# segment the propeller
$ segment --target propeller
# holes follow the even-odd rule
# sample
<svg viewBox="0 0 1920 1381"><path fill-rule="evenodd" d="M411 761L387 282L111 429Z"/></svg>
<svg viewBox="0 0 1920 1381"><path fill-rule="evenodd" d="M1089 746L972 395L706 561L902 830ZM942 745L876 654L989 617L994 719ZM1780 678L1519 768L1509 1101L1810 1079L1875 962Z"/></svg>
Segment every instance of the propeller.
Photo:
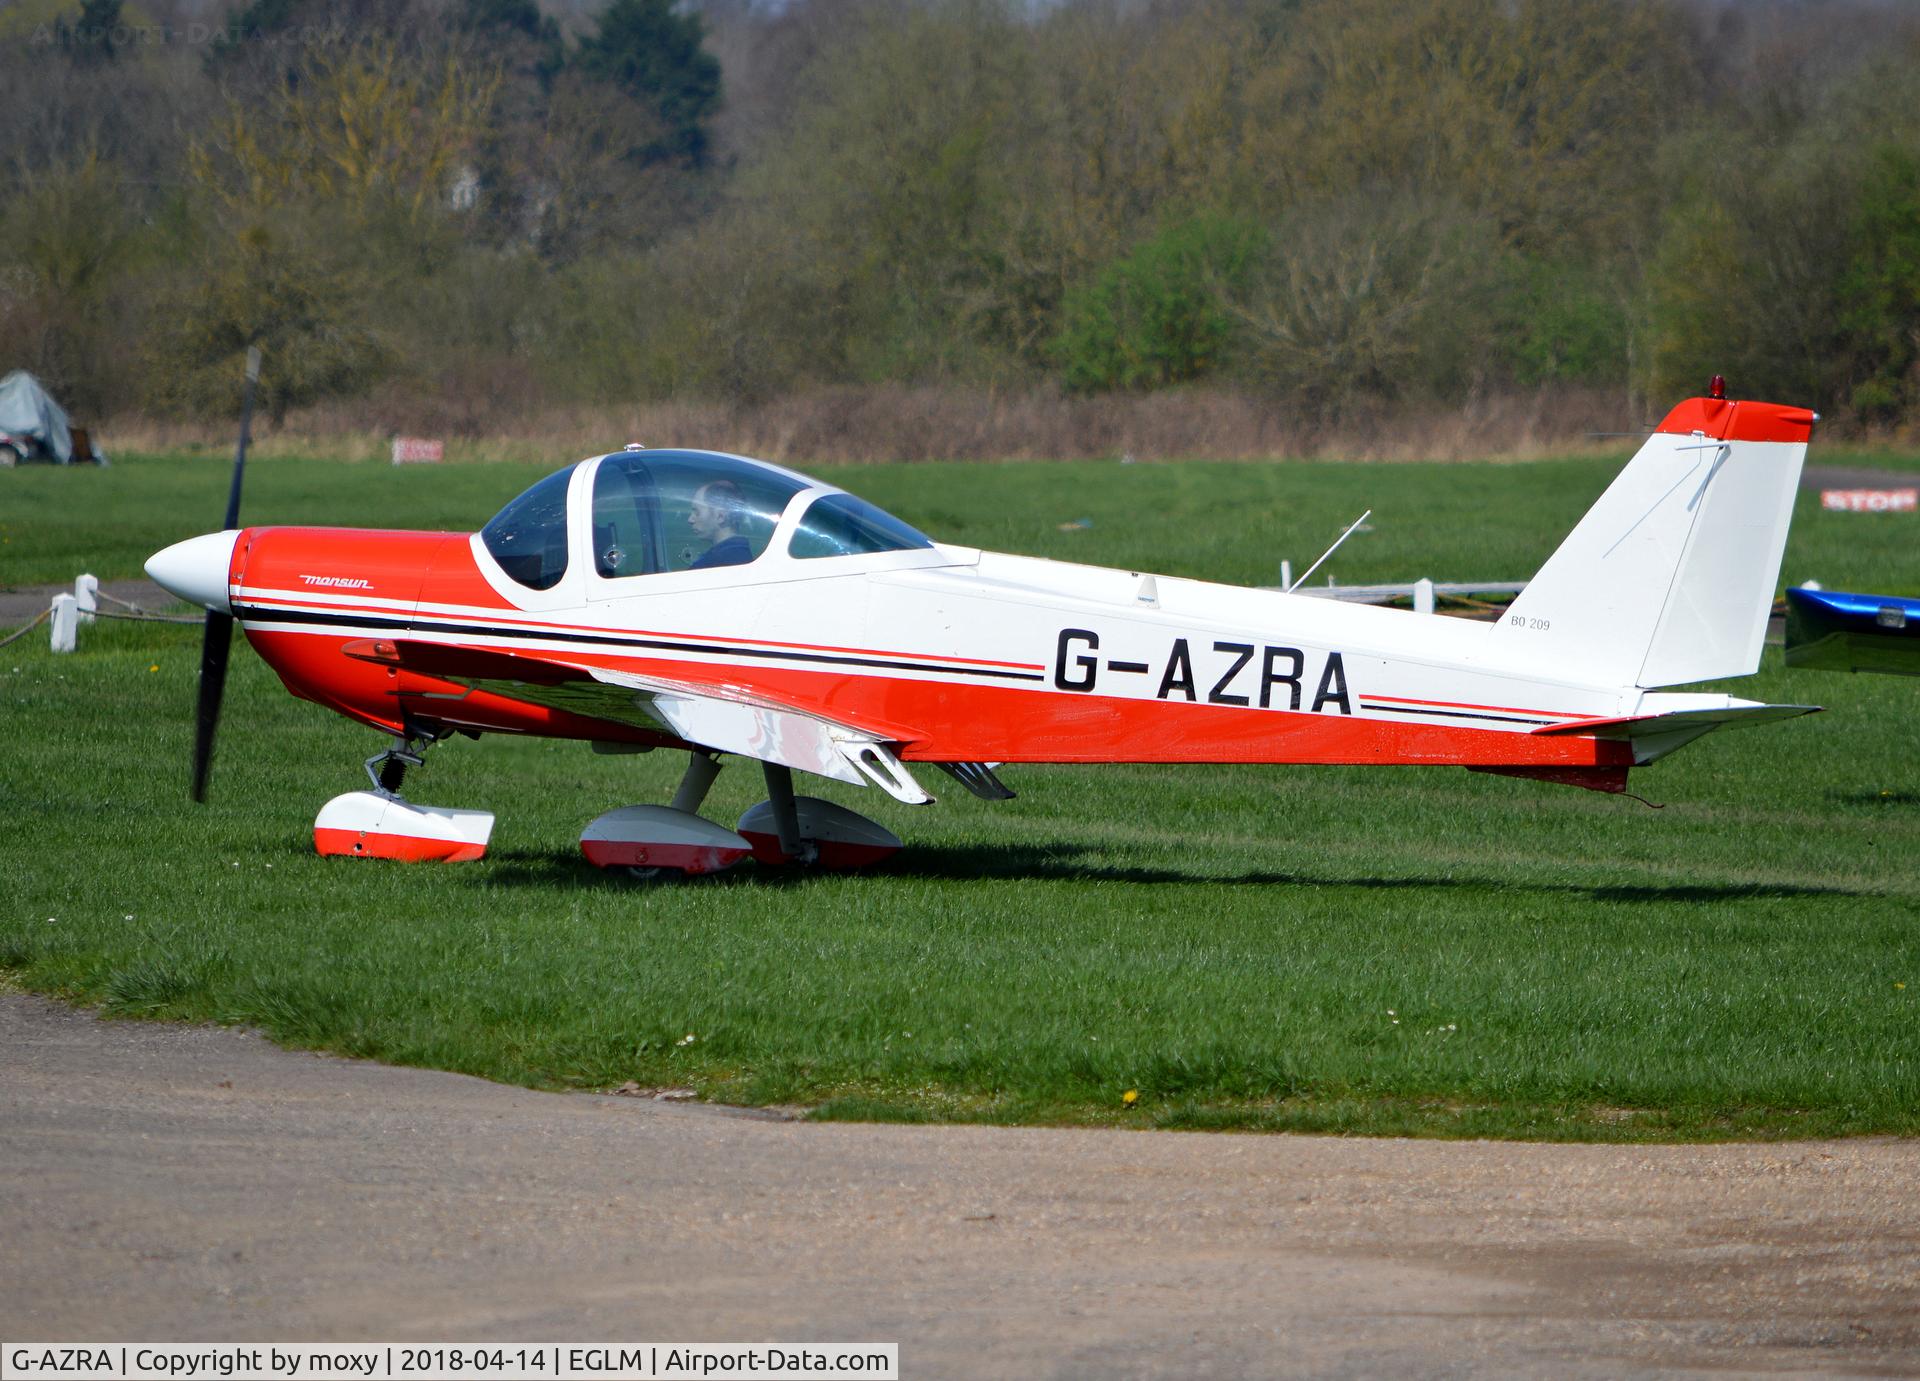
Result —
<svg viewBox="0 0 1920 1381"><path fill-rule="evenodd" d="M191 794L194 801L204 803L207 798L207 788L227 670L234 619L232 614L209 608L205 621L196 707L196 727ZM242 413L223 531L237 530L243 475L261 354L257 346L248 347Z"/></svg>

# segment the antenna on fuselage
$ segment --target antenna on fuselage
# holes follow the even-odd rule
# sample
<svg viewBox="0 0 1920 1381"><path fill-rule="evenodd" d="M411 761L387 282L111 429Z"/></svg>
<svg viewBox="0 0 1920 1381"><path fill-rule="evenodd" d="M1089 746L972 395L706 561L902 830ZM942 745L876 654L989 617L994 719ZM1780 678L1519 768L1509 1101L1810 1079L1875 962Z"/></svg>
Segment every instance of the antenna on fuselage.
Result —
<svg viewBox="0 0 1920 1381"><path fill-rule="evenodd" d="M1371 513L1370 509L1362 513L1308 569L1296 580L1286 587L1285 593L1291 593L1302 585L1338 548L1346 539L1364 523Z"/></svg>

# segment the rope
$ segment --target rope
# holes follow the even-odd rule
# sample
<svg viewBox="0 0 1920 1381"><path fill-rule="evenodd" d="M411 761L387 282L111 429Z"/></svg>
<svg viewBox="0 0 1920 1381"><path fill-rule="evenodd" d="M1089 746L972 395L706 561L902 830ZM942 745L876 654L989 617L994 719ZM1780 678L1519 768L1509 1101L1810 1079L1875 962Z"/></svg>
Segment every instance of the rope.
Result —
<svg viewBox="0 0 1920 1381"><path fill-rule="evenodd" d="M110 601L131 612L131 615L120 615L96 609L94 612L104 617L118 617L141 616L161 621L197 623L203 621L197 616L173 616L159 615L141 605L125 600L103 589L96 589L95 593L98 599Z"/></svg>
<svg viewBox="0 0 1920 1381"><path fill-rule="evenodd" d="M120 613L96 609L94 612L97 617L133 621L143 621L182 624L200 624L204 621L201 617L157 615L143 612L133 613Z"/></svg>
<svg viewBox="0 0 1920 1381"><path fill-rule="evenodd" d="M50 608L41 613L29 623L3 638L0 638L0 648L17 640L50 618L52 612Z"/></svg>
<svg viewBox="0 0 1920 1381"><path fill-rule="evenodd" d="M158 622L176 624L200 624L203 620L195 617L165 616L141 612L131 613L121 613L95 609L95 617L135 621ZM0 639L0 649L11 644L51 618L52 608L43 611L27 624Z"/></svg>

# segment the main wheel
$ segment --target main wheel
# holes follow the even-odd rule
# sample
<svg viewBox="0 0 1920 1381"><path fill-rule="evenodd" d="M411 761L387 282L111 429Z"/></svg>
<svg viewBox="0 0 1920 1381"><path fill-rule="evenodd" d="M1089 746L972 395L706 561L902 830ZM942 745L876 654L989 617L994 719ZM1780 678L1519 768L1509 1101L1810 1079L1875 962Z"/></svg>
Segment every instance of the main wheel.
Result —
<svg viewBox="0 0 1920 1381"><path fill-rule="evenodd" d="M901 840L882 825L834 803L809 796L795 796L794 801L802 841L812 849L812 858L789 859L781 847L771 801L764 801L749 809L740 819L737 832L752 846L755 859L764 866L817 868L830 871L862 868L878 862L902 848Z"/></svg>
<svg viewBox="0 0 1920 1381"><path fill-rule="evenodd" d="M690 875L684 870L662 866L628 865L624 870L627 877L632 881L644 883L659 883L683 881Z"/></svg>

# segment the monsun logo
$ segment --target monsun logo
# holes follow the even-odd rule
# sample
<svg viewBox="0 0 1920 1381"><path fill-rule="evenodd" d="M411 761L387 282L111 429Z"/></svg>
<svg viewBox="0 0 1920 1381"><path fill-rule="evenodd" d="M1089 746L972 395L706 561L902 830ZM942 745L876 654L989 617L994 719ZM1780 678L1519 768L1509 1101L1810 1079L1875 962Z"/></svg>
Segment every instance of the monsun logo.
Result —
<svg viewBox="0 0 1920 1381"><path fill-rule="evenodd" d="M332 576L321 576L302 574L298 577L308 585L347 589L362 589L371 588L371 584L367 579Z"/></svg>

